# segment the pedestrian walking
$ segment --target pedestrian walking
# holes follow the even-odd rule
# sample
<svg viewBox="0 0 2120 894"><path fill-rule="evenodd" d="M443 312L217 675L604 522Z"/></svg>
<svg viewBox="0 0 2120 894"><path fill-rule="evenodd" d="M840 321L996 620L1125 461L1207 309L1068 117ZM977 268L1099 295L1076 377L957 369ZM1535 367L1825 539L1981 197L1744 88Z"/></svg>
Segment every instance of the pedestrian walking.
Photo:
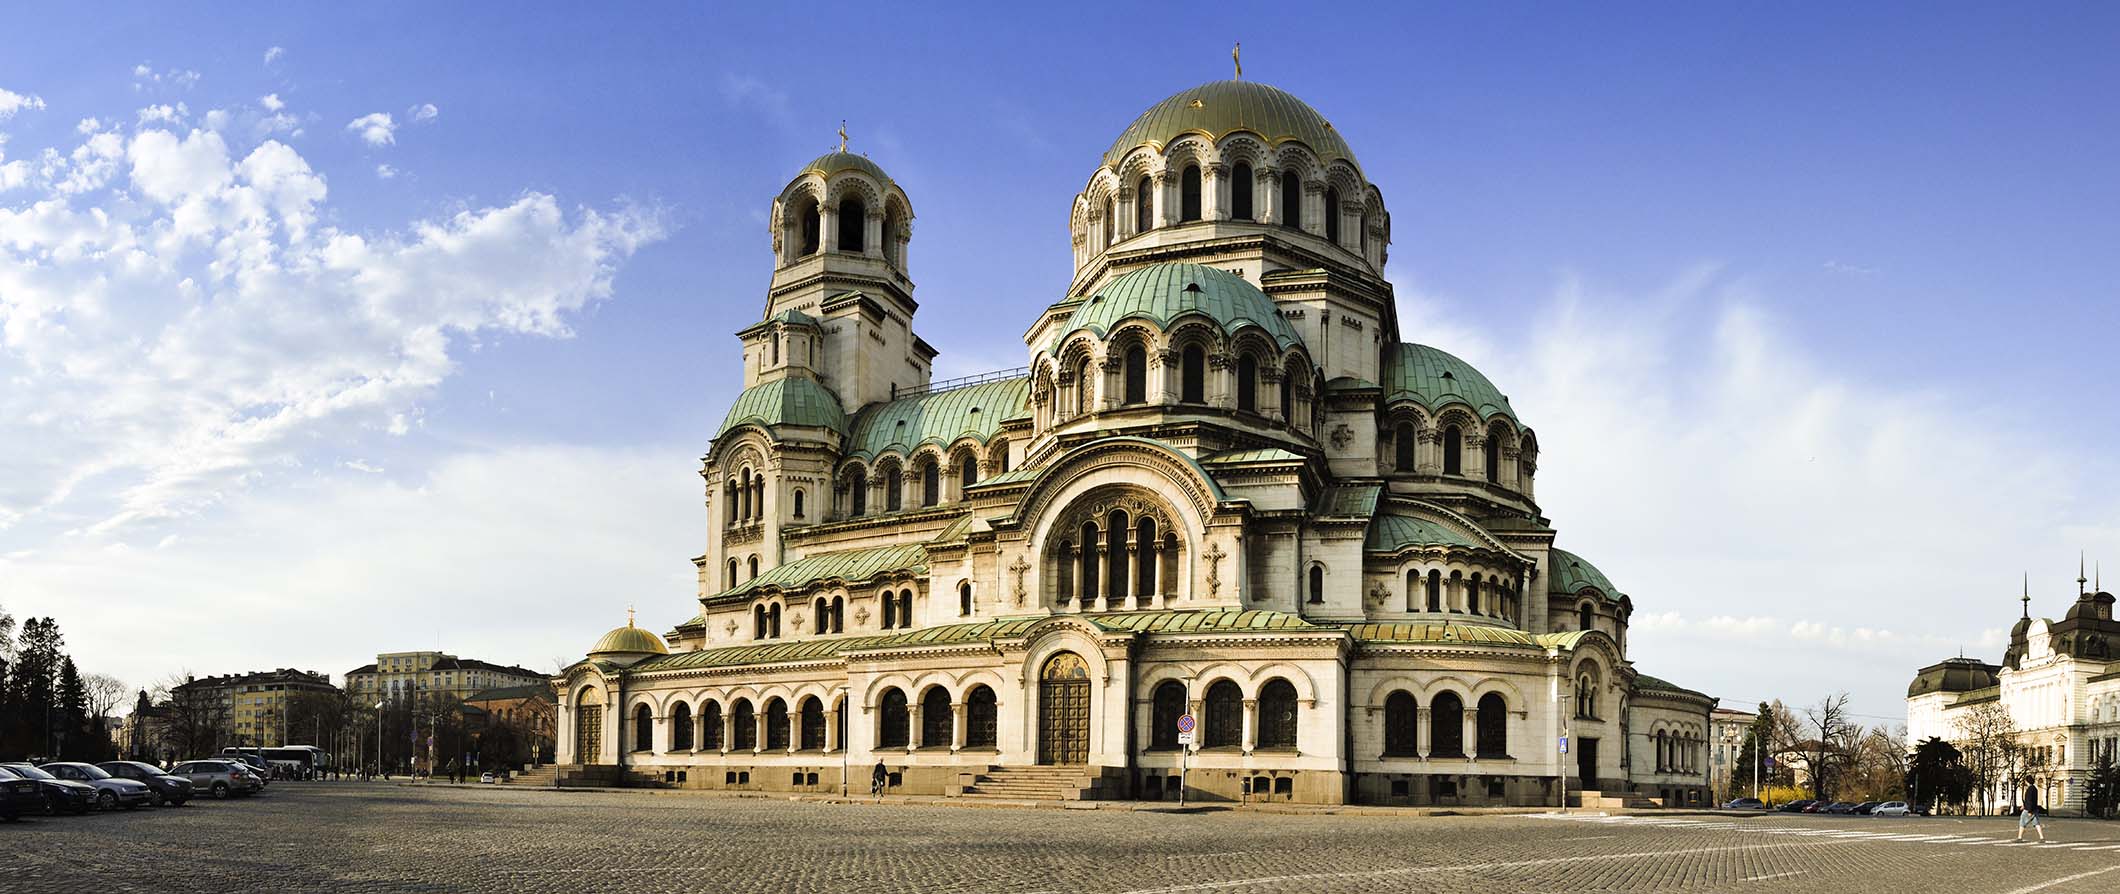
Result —
<svg viewBox="0 0 2120 894"><path fill-rule="evenodd" d="M879 801L888 784L888 772L884 763L880 761L874 767L872 773L872 793Z"/></svg>
<svg viewBox="0 0 2120 894"><path fill-rule="evenodd" d="M2038 789L2035 785L2027 788L2021 805L2016 840L2021 842L2027 825L2035 830L2040 841L2046 841L2043 826L2038 816Z"/></svg>

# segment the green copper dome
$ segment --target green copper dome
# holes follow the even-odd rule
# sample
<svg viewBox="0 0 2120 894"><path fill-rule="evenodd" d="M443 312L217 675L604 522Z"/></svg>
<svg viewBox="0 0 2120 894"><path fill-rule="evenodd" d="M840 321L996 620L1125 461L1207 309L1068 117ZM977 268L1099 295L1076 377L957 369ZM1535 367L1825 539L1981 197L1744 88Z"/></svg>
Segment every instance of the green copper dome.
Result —
<svg viewBox="0 0 2120 894"><path fill-rule="evenodd" d="M1411 400L1433 411L1449 403L1460 402L1471 405L1483 420L1499 413L1514 421L1516 417L1507 399L1488 378L1464 361L1444 351L1423 345L1403 343L1387 348L1381 385L1387 402Z"/></svg>
<svg viewBox="0 0 2120 894"><path fill-rule="evenodd" d="M783 425L828 428L844 436L847 431L847 420L839 401L833 393L819 382L803 376L789 376L759 384L744 390L731 408L718 432L717 437L742 424L755 424L770 428Z"/></svg>
<svg viewBox="0 0 2120 894"><path fill-rule="evenodd" d="M1119 135L1103 159L1105 166L1116 166L1131 151L1146 144L1159 151L1183 135L1197 133L1217 142L1227 134L1243 131L1258 135L1272 148L1288 142L1300 142L1326 163L1343 159L1353 165L1354 157L1346 142L1324 117L1307 104L1282 90L1260 83L1234 80L1213 82L1179 92L1147 109Z"/></svg>
<svg viewBox="0 0 2120 894"><path fill-rule="evenodd" d="M811 161L798 172L797 178L812 173L828 178L834 174L850 170L862 172L877 180L880 184L889 185L892 181L879 165L864 156L842 151L836 151L825 154Z"/></svg>
<svg viewBox="0 0 2120 894"><path fill-rule="evenodd" d="M1574 596L1586 588L1594 590L1606 600L1617 601L1624 596L1602 572L1585 560L1574 554L1558 548L1549 548L1550 567L1545 570L1549 593L1553 595Z"/></svg>
<svg viewBox="0 0 2120 894"><path fill-rule="evenodd" d="M1115 279L1081 302L1053 347L1075 332L1086 329L1102 337L1127 318L1143 318L1165 327L1187 314L1199 314L1212 320L1231 336L1248 326L1262 329L1281 348L1303 344L1297 332L1280 314L1272 299L1240 276L1217 268L1187 263L1161 263L1134 270Z"/></svg>
<svg viewBox="0 0 2120 894"><path fill-rule="evenodd" d="M1024 414L1028 407L1029 377L1015 377L938 392L872 404L862 409L854 420L845 450L847 456L868 459L892 450L908 454L924 444L950 445L961 438L970 438L983 445L1000 433L1002 421Z"/></svg>

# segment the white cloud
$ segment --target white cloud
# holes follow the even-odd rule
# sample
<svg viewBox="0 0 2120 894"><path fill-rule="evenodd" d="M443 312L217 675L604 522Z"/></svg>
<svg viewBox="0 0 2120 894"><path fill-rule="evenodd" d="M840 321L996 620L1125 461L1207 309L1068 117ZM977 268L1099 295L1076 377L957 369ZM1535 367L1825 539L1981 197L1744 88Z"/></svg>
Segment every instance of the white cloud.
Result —
<svg viewBox="0 0 2120 894"><path fill-rule="evenodd" d="M346 126L347 130L357 133L365 142L372 146L383 146L393 144L396 125L393 119L388 113L376 112L355 119Z"/></svg>
<svg viewBox="0 0 2120 894"><path fill-rule="evenodd" d="M143 90L151 86L167 85L179 89L190 89L203 77L198 71L186 69L172 69L157 71L149 63L140 63L133 68L134 90Z"/></svg>
<svg viewBox="0 0 2120 894"><path fill-rule="evenodd" d="M99 118L92 117L80 119L75 128L78 134L87 135L102 129L103 125Z"/></svg>
<svg viewBox="0 0 2120 894"><path fill-rule="evenodd" d="M392 179L397 175L398 171L392 166L388 164L378 164L375 169L376 175L379 179Z"/></svg>
<svg viewBox="0 0 2120 894"><path fill-rule="evenodd" d="M263 64L270 66L279 60L284 57L286 51L283 47L277 46L272 46L265 51L263 55Z"/></svg>
<svg viewBox="0 0 2120 894"><path fill-rule="evenodd" d="M153 105L140 109L137 114L137 120L139 125L160 124L179 125L188 118L189 111L183 102L173 105L165 104Z"/></svg>
<svg viewBox="0 0 2120 894"><path fill-rule="evenodd" d="M45 101L38 96L18 94L0 87L0 121L4 121L25 110L34 111L46 109Z"/></svg>
<svg viewBox="0 0 2120 894"><path fill-rule="evenodd" d="M424 103L408 108L407 117L412 123L424 123L434 121L438 116L439 112L437 106L431 103Z"/></svg>
<svg viewBox="0 0 2120 894"><path fill-rule="evenodd" d="M285 108L285 103L275 94L268 94L260 98L260 103L267 111L274 112L278 112Z"/></svg>

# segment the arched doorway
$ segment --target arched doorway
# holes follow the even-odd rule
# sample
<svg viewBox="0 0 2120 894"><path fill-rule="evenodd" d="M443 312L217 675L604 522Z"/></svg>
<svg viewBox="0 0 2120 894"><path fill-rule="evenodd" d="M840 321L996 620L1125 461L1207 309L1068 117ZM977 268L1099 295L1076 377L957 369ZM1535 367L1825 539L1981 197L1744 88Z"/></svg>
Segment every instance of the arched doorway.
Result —
<svg viewBox="0 0 2120 894"><path fill-rule="evenodd" d="M575 714L576 740L575 755L576 763L587 765L598 763L602 758L602 704L591 701L601 697L595 690L586 688L578 694Z"/></svg>
<svg viewBox="0 0 2120 894"><path fill-rule="evenodd" d="M1071 652L1059 652L1047 659L1041 670L1040 677L1038 763L1045 765L1086 763L1089 747L1090 682L1088 665L1081 656Z"/></svg>

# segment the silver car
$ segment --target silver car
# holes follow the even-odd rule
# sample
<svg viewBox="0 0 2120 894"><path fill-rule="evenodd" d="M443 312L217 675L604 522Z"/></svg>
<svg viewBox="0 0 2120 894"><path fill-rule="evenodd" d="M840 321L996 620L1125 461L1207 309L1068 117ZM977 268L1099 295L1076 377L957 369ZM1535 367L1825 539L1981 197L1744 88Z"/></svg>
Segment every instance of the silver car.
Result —
<svg viewBox="0 0 2120 894"><path fill-rule="evenodd" d="M218 800L233 795L250 795L262 789L262 782L250 768L234 760L211 759L182 762L171 769L170 774L191 780L195 792L207 793Z"/></svg>
<svg viewBox="0 0 2120 894"><path fill-rule="evenodd" d="M41 765L41 769L57 778L89 784L97 789L96 803L99 808L106 811L122 806L129 810L148 805L152 795L145 783L119 778L92 764L75 762L54 762Z"/></svg>

